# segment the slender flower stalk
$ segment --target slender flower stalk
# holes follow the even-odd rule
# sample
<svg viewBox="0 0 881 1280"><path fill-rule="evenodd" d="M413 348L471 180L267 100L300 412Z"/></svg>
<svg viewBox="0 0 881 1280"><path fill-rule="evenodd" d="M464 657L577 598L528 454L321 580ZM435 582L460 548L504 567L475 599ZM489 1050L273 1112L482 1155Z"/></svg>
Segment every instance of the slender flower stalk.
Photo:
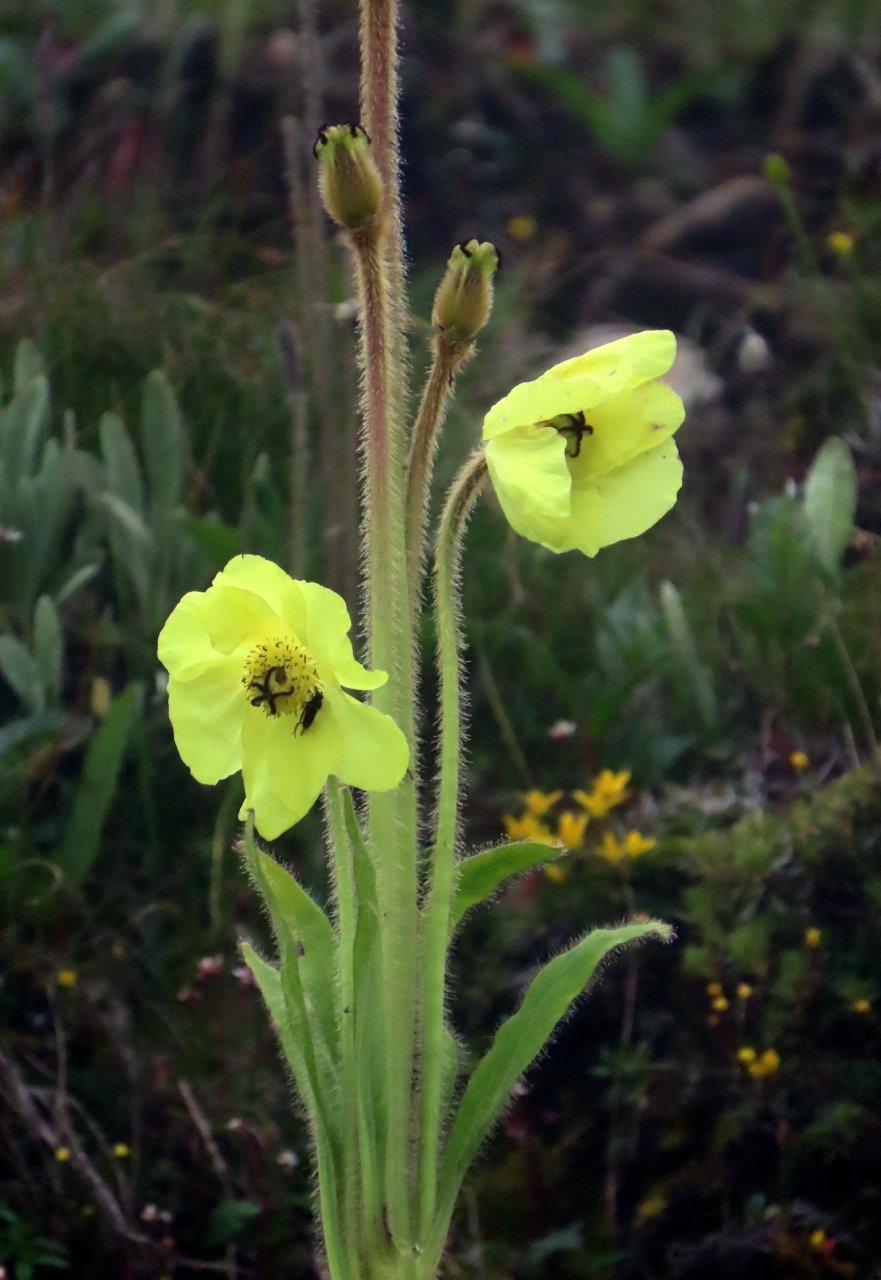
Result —
<svg viewBox="0 0 881 1280"><path fill-rule="evenodd" d="M441 688L441 754L435 842L432 861L430 889L425 911L423 961L424 971L422 1067L419 1160L419 1224L422 1237L428 1236L436 1208L437 1168L441 1117L441 1084L447 954L451 903L455 879L458 831L462 733L461 648L459 585L462 540L469 515L487 477L486 455L481 448L470 457L451 488L440 523L435 559L435 607Z"/></svg>
<svg viewBox="0 0 881 1280"><path fill-rule="evenodd" d="M434 336L433 358L413 432L407 468L406 487L407 586L411 610L416 610L424 555L426 517L429 491L438 441L457 373L473 354L474 343L442 330Z"/></svg>

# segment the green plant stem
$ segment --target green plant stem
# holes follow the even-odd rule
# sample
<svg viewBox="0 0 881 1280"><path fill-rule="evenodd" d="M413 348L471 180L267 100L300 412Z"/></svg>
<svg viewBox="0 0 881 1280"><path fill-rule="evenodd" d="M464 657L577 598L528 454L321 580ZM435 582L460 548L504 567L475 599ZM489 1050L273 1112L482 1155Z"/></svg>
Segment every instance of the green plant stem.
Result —
<svg viewBox="0 0 881 1280"><path fill-rule="evenodd" d="M355 997L354 956L356 909L351 850L348 839L341 786L332 775L326 784L325 801L332 856L339 941L338 1020L340 1029L343 1154L343 1217L345 1225L345 1251L353 1280L358 1278L358 1230L360 1203L359 1154L359 1131L357 1111L358 1082L354 1030Z"/></svg>
<svg viewBox="0 0 881 1280"><path fill-rule="evenodd" d="M365 525L368 611L371 666L390 672L390 682L374 694L374 705L395 718L414 750L413 663L412 635L404 588L405 562L400 458L391 426L388 379L389 313L385 271L379 232L371 227L351 234L359 295L363 412L366 464ZM411 1248L410 1179L410 1126L415 1017L417 898L415 793L412 778L403 780L396 792L370 794L370 834L376 861L382 928L383 998L385 1025L385 1099L388 1129L386 1151L386 1206L389 1229L395 1242L404 1249Z"/></svg>
<svg viewBox="0 0 881 1280"><path fill-rule="evenodd" d="M421 1110L419 1142L419 1216L420 1238L425 1240L431 1228L436 1208L438 1151L441 1121L442 1049L450 910L455 874L462 739L459 576L462 540L467 519L488 473L484 451L479 449L468 460L451 488L440 523L435 559L435 604L441 688L441 759L436 831L429 895L425 910L423 973Z"/></svg>
<svg viewBox="0 0 881 1280"><path fill-rule="evenodd" d="M456 374L474 352L474 342L460 339L440 329L434 336L432 347L432 362L412 435L405 482L405 507L408 599L411 613L417 612L423 564L428 497L439 435L453 389Z"/></svg>

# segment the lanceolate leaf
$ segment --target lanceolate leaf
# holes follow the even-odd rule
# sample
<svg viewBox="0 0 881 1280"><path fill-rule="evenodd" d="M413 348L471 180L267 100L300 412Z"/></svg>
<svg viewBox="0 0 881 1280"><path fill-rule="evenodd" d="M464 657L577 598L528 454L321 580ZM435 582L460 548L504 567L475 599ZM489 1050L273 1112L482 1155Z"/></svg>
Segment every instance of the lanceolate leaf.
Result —
<svg viewBox="0 0 881 1280"><path fill-rule="evenodd" d="M555 1028L595 974L600 963L616 949L651 935L667 941L672 936L669 926L653 921L593 931L574 947L550 961L533 980L518 1011L502 1024L488 1053L483 1057L468 1082L444 1154L439 1182L438 1214L425 1257L430 1261L435 1247L441 1249L455 1199L468 1165L504 1109L513 1085L539 1054Z"/></svg>
<svg viewBox="0 0 881 1280"><path fill-rule="evenodd" d="M132 720L140 705L142 690L140 685L134 685L114 699L89 744L82 773L57 861L69 883L79 886L98 857L105 820L116 792L119 775L128 742Z"/></svg>
<svg viewBox="0 0 881 1280"><path fill-rule="evenodd" d="M857 482L855 468L850 450L839 437L830 437L822 446L812 464L805 483L804 500L804 517L810 539L819 560L829 573L837 573L841 559L851 536L857 501Z"/></svg>
<svg viewBox="0 0 881 1280"><path fill-rule="evenodd" d="M488 849L462 860L458 868L458 878L451 908L450 931L455 928L467 910L488 898L506 878L536 865L558 858L562 852L559 847L532 842L515 842Z"/></svg>

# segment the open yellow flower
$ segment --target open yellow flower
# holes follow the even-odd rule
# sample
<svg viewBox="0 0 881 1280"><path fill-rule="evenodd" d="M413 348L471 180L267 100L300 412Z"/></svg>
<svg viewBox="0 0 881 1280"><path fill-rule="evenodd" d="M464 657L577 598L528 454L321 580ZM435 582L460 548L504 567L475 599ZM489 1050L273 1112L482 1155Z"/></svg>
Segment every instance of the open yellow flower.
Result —
<svg viewBox="0 0 881 1280"><path fill-rule="evenodd" d="M594 780L591 792L577 790L573 793L579 804L586 808L591 816L598 819L603 817L612 809L623 803L627 796L627 788L631 775L629 769L617 773L604 769Z"/></svg>
<svg viewBox="0 0 881 1280"><path fill-rule="evenodd" d="M557 365L534 381L518 385L487 413L483 426L488 471L505 515L516 532L557 552L577 549L593 557L601 547L644 533L674 505L682 481L682 468L672 436L685 417L681 399L658 379L671 368L676 350L675 336L669 331L646 331L612 342Z"/></svg>
<svg viewBox="0 0 881 1280"><path fill-rule="evenodd" d="M188 592L174 609L159 637L159 657L169 672L169 710L178 751L197 780L210 785L242 769L246 794L240 817L253 808L257 828L264 837L272 840L307 814L331 773L343 782L365 790L390 790L399 783L408 766L409 752L405 737L391 718L345 693L343 687L369 691L386 683L386 673L366 670L354 657L348 633L352 625L343 598L318 584L291 579L280 567L258 556L242 555L231 561L205 592Z"/></svg>

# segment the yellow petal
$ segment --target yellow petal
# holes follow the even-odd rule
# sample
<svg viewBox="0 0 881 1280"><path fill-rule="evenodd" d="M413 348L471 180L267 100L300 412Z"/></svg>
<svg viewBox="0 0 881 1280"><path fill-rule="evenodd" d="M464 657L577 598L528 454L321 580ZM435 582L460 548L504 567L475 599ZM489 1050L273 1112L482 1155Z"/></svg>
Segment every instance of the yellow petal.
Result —
<svg viewBox="0 0 881 1280"><path fill-rule="evenodd" d="M662 383L651 382L618 396L613 397L592 409L587 416L594 432L583 435L578 456L569 460L574 489L592 484L597 477L625 463L642 452L657 447L679 427L684 419L684 408L680 397Z"/></svg>
<svg viewBox="0 0 881 1280"><path fill-rule="evenodd" d="M602 385L605 378L615 390L637 386L652 379L660 377L672 367L676 352L676 338L669 330L649 330L633 334L593 349L584 354L557 365L552 372L559 377L589 377ZM626 379L620 375L626 369Z"/></svg>
<svg viewBox="0 0 881 1280"><path fill-rule="evenodd" d="M655 449L639 455L626 465L597 480L596 489L603 502L603 520L600 545L605 546L642 534L673 507L682 482L683 471L675 443L670 439Z"/></svg>
<svg viewBox="0 0 881 1280"><path fill-rule="evenodd" d="M241 732L242 722L247 706L247 697L237 659L231 658L217 663L199 678L182 681L171 678L168 687L169 709L176 745L181 757L198 782L211 785L237 771L242 765Z"/></svg>
<svg viewBox="0 0 881 1280"><path fill-rule="evenodd" d="M334 717L326 714L324 707L307 733L294 732L291 717L269 718L259 710L249 708L242 724L242 769L246 795L240 814L243 818L249 809L254 808L256 828L265 839L273 840L304 817L318 798L335 761L341 753L339 728Z"/></svg>
<svg viewBox="0 0 881 1280"><path fill-rule="evenodd" d="M369 671L355 659L349 634L352 624L345 602L338 594L318 584L303 581L298 583L305 607L305 625L300 638L319 663L325 662L329 665L340 684L348 688L371 690L382 686L388 679L387 673L380 671Z"/></svg>
<svg viewBox="0 0 881 1280"><path fill-rule="evenodd" d="M342 782L360 789L382 791L393 789L399 784L409 764L409 748L404 734L390 717L346 694L331 699L332 709L341 730L342 749L331 770Z"/></svg>
<svg viewBox="0 0 881 1280"><path fill-rule="evenodd" d="M527 426L567 413L577 413L594 405L607 394L589 379L575 379L563 380L547 374L530 382L518 384L489 411L484 420L483 439L489 441L518 427Z"/></svg>
<svg viewBox="0 0 881 1280"><path fill-rule="evenodd" d="M177 605L160 633L158 644L158 657L174 679L189 680L202 674L214 663L222 660L249 641L250 636L261 633L275 618L265 602L251 592L213 586L207 592L189 592Z"/></svg>
<svg viewBox="0 0 881 1280"><path fill-rule="evenodd" d="M294 580L278 565L259 556L245 554L234 557L214 579L214 586L238 587L260 597L278 618L282 620L297 636L301 636L306 623L306 612L301 590L302 584Z"/></svg>
<svg viewBox="0 0 881 1280"><path fill-rule="evenodd" d="M570 507L571 480L565 457L566 439L553 429L522 425L513 431L490 441L486 450L487 465L495 491L510 524L518 533L556 549L560 541L565 541Z"/></svg>

